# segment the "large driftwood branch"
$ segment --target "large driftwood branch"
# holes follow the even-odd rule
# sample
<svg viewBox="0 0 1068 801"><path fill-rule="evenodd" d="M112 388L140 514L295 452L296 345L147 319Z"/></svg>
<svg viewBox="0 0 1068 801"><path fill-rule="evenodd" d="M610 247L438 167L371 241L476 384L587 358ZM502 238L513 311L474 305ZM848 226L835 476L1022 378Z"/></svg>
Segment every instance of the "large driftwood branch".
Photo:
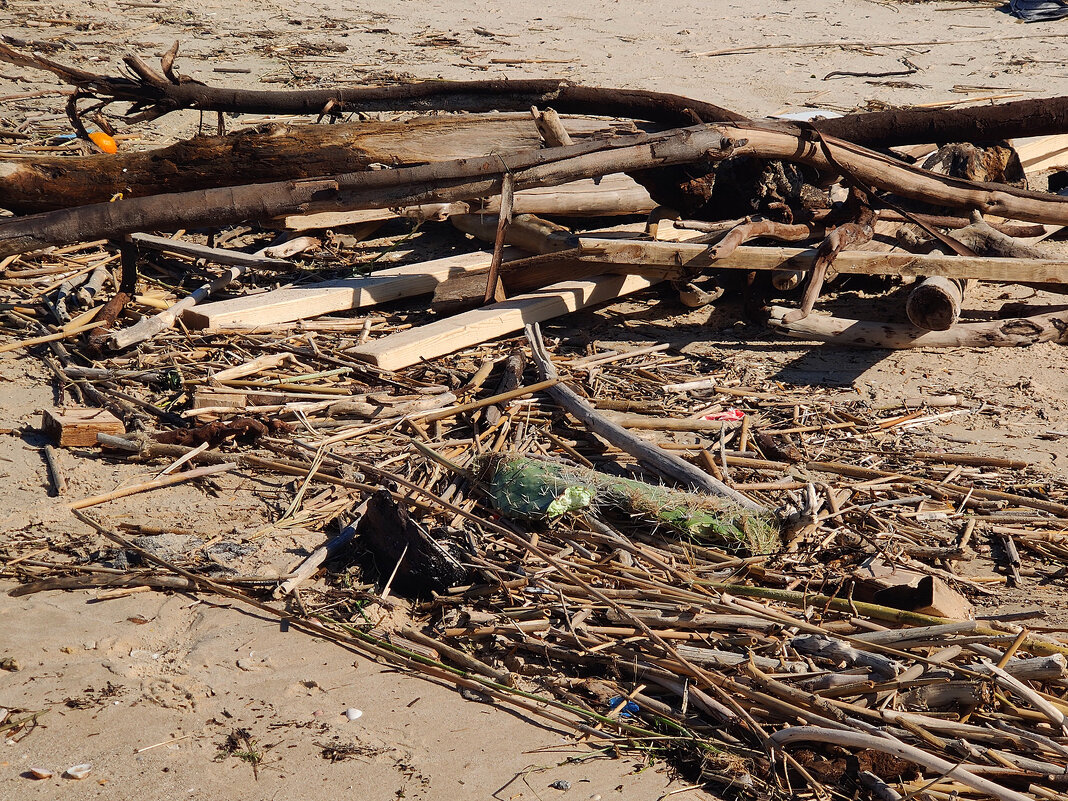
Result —
<svg viewBox="0 0 1068 801"><path fill-rule="evenodd" d="M790 337L839 345L892 349L904 349L918 347L1020 347L1046 341L1068 344L1068 310L1063 309L1027 318L1015 318L985 322L959 323L944 331L932 331L905 324L870 322L844 318L813 315L797 322L787 323L782 320L789 310L779 307L772 307L769 325Z"/></svg>
<svg viewBox="0 0 1068 801"><path fill-rule="evenodd" d="M474 112L496 110L526 111L532 106L550 105L559 112L629 117L676 126L696 121L742 121L746 118L713 104L676 95L644 91L578 86L556 79L465 81L431 81L374 87L346 87L310 90L248 90L209 86L180 75L176 81L156 72L134 55L123 59L135 77L104 76L67 66L38 55L25 54L0 43L0 60L26 67L50 71L68 83L104 99L132 102L131 116L144 120L184 108L238 113L337 114L360 111L446 110ZM874 147L926 142L991 140L1068 132L1068 96L962 109L909 109L852 115L819 121L813 125L823 134Z"/></svg>
<svg viewBox="0 0 1068 801"><path fill-rule="evenodd" d="M367 170L372 164L409 165L480 156L487 153L515 153L539 148L540 137L528 114L426 116L405 121L342 123L331 125L268 125L223 136L198 136L163 148L110 155L13 157L0 159L0 205L20 215L107 201L118 194L128 198L225 186L307 178ZM576 139L635 132L633 124L570 118L564 121Z"/></svg>
<svg viewBox="0 0 1068 801"><path fill-rule="evenodd" d="M0 257L53 246L148 230L226 224L304 212L311 203L331 204L337 209L383 208L470 199L500 192L503 173L511 173L516 189L557 185L582 178L739 155L799 161L831 174L835 171L823 148L858 181L900 196L958 208L976 209L1008 218L1068 225L1068 198L993 184L981 184L929 173L849 143L827 137L816 143L779 126L716 124L697 126L655 134L640 134L509 155L497 155L388 170L355 173L298 181L285 181L138 198L52 212L0 222Z"/></svg>
<svg viewBox="0 0 1068 801"><path fill-rule="evenodd" d="M64 81L101 98L134 103L130 113L134 119L151 119L179 109L259 114L345 114L353 112L420 110L479 111L529 111L531 106L550 106L560 113L576 113L644 119L674 126L700 121L744 121L745 117L713 104L676 95L648 91L580 86L558 79L459 81L430 81L374 87L363 86L308 90L251 90L209 86L181 75L177 83L156 72L135 55L123 58L136 77L106 76L67 66L36 54L25 54L0 43L0 61L51 72Z"/></svg>

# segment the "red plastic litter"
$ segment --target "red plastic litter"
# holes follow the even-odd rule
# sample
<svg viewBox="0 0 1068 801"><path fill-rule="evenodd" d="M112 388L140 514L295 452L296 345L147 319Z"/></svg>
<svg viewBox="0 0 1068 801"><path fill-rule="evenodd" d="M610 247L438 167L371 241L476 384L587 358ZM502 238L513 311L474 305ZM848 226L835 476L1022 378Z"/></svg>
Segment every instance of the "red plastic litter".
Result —
<svg viewBox="0 0 1068 801"><path fill-rule="evenodd" d="M731 408L720 412L704 415L701 419L715 421L739 421L745 417L745 413L737 408Z"/></svg>

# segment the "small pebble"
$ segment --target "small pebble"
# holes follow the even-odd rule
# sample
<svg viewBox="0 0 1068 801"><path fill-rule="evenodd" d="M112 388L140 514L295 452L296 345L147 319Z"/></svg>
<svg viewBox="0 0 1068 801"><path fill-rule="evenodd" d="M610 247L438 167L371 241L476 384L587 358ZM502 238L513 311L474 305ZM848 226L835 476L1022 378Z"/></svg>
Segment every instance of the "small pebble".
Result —
<svg viewBox="0 0 1068 801"><path fill-rule="evenodd" d="M54 772L50 770L42 768L35 768L31 767L28 772L32 778L41 780L51 778L54 774Z"/></svg>
<svg viewBox="0 0 1068 801"><path fill-rule="evenodd" d="M68 779L81 780L87 777L90 773L92 769L92 765L87 763L73 766L69 768L64 772L63 776Z"/></svg>
<svg viewBox="0 0 1068 801"><path fill-rule="evenodd" d="M562 791L566 791L571 789L571 784L569 781L560 779L553 782L549 785L550 788L557 789Z"/></svg>
<svg viewBox="0 0 1068 801"><path fill-rule="evenodd" d="M363 713L362 710L357 709L353 708L349 708L344 712L344 716L350 721L354 721L362 717Z"/></svg>
<svg viewBox="0 0 1068 801"><path fill-rule="evenodd" d="M20 671L22 668L21 664L18 659L11 657L8 657L0 659L0 670L15 672Z"/></svg>

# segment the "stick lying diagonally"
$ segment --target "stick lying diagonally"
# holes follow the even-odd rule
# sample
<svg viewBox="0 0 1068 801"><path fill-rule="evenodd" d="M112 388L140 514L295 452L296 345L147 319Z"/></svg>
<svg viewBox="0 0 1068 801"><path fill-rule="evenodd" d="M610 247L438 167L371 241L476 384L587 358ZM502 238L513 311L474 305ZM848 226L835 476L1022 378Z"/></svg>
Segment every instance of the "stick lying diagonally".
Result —
<svg viewBox="0 0 1068 801"><path fill-rule="evenodd" d="M365 501L351 513L354 520L337 535L316 549L293 571L292 575L276 588L271 597L280 598L290 594L302 583L315 574L321 565L347 547L355 536L356 526L366 509L367 502Z"/></svg>
<svg viewBox="0 0 1068 801"><path fill-rule="evenodd" d="M545 390L568 411L579 419L593 432L627 453L652 465L661 473L685 484L733 500L745 509L755 512L768 512L766 508L757 503L680 458L663 450L603 417L591 406L563 383L559 383ZM526 326L526 334L532 349L532 356L542 377L547 380L560 377L546 349L539 327L535 324Z"/></svg>
<svg viewBox="0 0 1068 801"><path fill-rule="evenodd" d="M828 743L853 748L867 748L900 757L930 770L936 771L1000 801L1034 801L1031 796L1014 791L973 773L964 767L928 753L886 734L877 735L854 731L832 729L813 726L797 726L780 730L770 735L769 739L776 747L798 742L815 742Z"/></svg>
<svg viewBox="0 0 1068 801"><path fill-rule="evenodd" d="M88 508L108 501L189 481L210 475L235 469L238 465L234 463L221 463L199 467L177 474L118 489L111 492L84 498L69 505L69 509L76 510Z"/></svg>
<svg viewBox="0 0 1068 801"><path fill-rule="evenodd" d="M931 331L908 324L870 322L845 318L813 315L799 321L787 323L782 320L790 310L772 306L769 321L771 327L793 338L825 342L831 344L874 348L901 349L917 347L1019 347L1046 341L1068 344L1068 308L1026 318L1015 318L985 322L959 323L944 331Z"/></svg>
<svg viewBox="0 0 1068 801"><path fill-rule="evenodd" d="M178 317L204 299L219 291L248 272L251 267L256 266L258 259L265 260L272 264L279 263L279 257L295 255L318 243L311 237L300 237L276 246L265 248L251 255L249 259L228 268L220 277L197 288L187 296L153 317L142 319L134 325L116 333L108 339L109 348L119 350L140 343L172 327ZM204 256L210 260L211 256Z"/></svg>

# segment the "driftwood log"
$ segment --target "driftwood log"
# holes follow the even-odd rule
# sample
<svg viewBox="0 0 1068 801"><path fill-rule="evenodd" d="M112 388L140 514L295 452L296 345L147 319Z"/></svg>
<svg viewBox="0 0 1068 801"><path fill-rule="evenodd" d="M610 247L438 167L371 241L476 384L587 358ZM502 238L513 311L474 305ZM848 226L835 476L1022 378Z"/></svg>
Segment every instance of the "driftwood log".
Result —
<svg viewBox="0 0 1068 801"><path fill-rule="evenodd" d="M626 117L677 126L699 121L745 121L745 117L713 104L676 95L655 92L579 86L560 79L464 81L429 81L377 87L345 87L309 90L247 90L209 86L178 75L172 68L178 44L164 58L162 75L133 54L123 59L135 77L105 76L70 67L36 54L23 53L0 43L0 61L48 71L92 97L132 103L127 119L151 119L179 109L241 113L338 115L355 111L451 110L456 111L526 111L532 106L550 106L559 112ZM823 134L876 148L911 143L993 140L1068 132L1068 97L1026 100L964 109L910 109L851 115L816 122L813 127Z"/></svg>
<svg viewBox="0 0 1068 801"><path fill-rule="evenodd" d="M311 90L248 90L210 86L176 74L172 66L177 44L164 60L164 74L155 71L135 55L123 58L136 77L104 76L64 65L39 55L22 53L0 42L0 62L49 71L91 96L134 104L126 116L133 121L152 119L180 109L237 113L330 115L335 116L360 111L529 111L531 106L549 106L562 113L576 113L644 119L669 125L689 124L698 121L742 121L747 118L716 105L676 95L639 90L579 86L560 79L461 81L428 81L377 87L345 87Z"/></svg>
<svg viewBox="0 0 1068 801"><path fill-rule="evenodd" d="M310 125L272 124L223 136L199 136L160 149L111 155L14 157L0 160L0 205L19 215L109 201L117 195L129 198L210 188L365 171L373 165L399 166L475 157L488 153L515 153L540 147L539 132L527 114L425 116L401 122L369 122ZM632 124L569 118L563 121L577 140L636 130Z"/></svg>
<svg viewBox="0 0 1068 801"><path fill-rule="evenodd" d="M917 347L1019 347L1046 341L1068 344L1068 309L1061 309L1026 318L1014 318L987 322L959 323L944 331L933 331L906 324L870 322L844 318L814 315L792 323L784 323L784 316L790 311L780 307L772 307L769 321L771 327L794 338L840 345L892 349L903 349Z"/></svg>
<svg viewBox="0 0 1068 801"><path fill-rule="evenodd" d="M931 331L947 331L957 324L960 317L967 281L943 276L930 276L923 279L910 293L906 303L906 313L910 321L919 328Z"/></svg>
<svg viewBox="0 0 1068 801"><path fill-rule="evenodd" d="M976 209L1005 217L1043 223L1068 224L1068 198L999 185L979 184L932 174L855 145L825 136L818 143L794 133L788 125L701 125L655 134L639 134L514 154L465 159L387 170L351 173L323 178L220 188L132 199L44 213L0 222L0 257L52 246L121 235L141 230L218 225L306 212L312 204L328 204L337 209L378 208L469 199L499 193L504 173L512 175L516 189L555 185L604 174L741 155L798 161L833 175L840 166L856 180L900 196L958 208Z"/></svg>

